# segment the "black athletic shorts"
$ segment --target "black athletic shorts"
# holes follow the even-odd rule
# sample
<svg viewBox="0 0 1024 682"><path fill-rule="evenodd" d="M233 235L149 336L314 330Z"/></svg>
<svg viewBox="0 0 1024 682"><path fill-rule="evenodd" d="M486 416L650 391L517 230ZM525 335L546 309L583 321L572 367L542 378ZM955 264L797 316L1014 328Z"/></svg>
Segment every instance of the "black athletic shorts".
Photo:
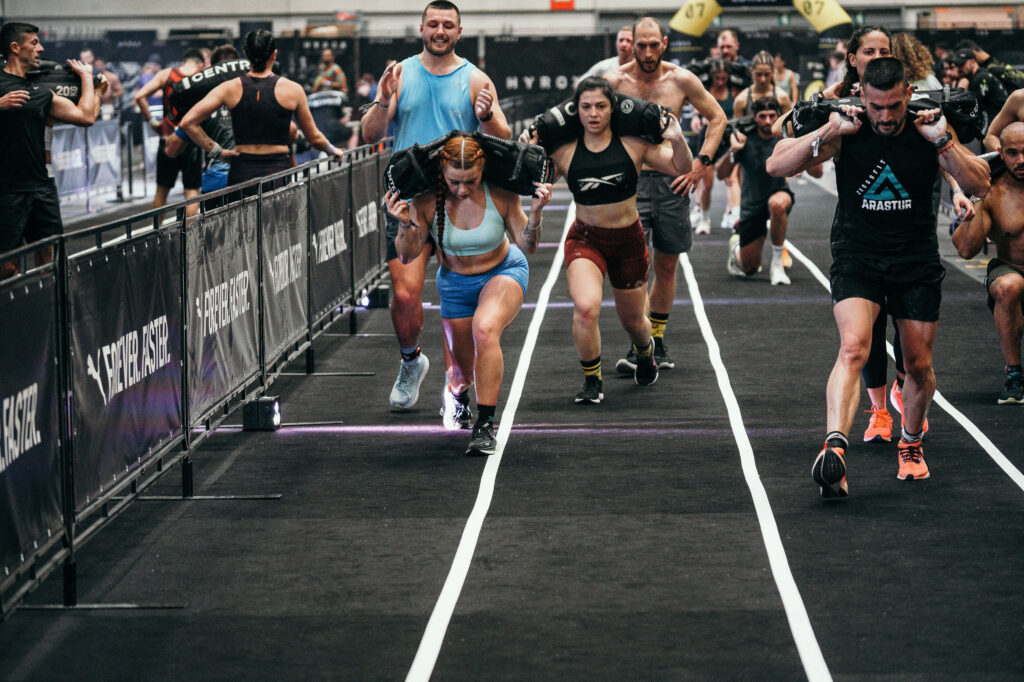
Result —
<svg viewBox="0 0 1024 682"><path fill-rule="evenodd" d="M938 258L925 261L897 262L892 260L848 254L835 254L830 270L831 289L833 303L850 298L861 298L870 300L886 307L893 318L929 322L938 321L941 300L941 283L945 275L945 270Z"/></svg>
<svg viewBox="0 0 1024 682"><path fill-rule="evenodd" d="M183 188L191 190L200 190L202 185L202 162L198 147L189 143L177 157L171 158L164 151L165 141L161 138L158 149L156 164L156 182L158 186L172 188L175 184L180 171L182 178Z"/></svg>
<svg viewBox="0 0 1024 682"><path fill-rule="evenodd" d="M10 251L26 243L38 241L51 236L62 234L63 228L60 212L60 206L55 184L51 181L50 186L27 192L0 193L0 252Z"/></svg>
<svg viewBox="0 0 1024 682"><path fill-rule="evenodd" d="M1024 268L1007 263L997 258L991 258L988 264L986 273L985 284L987 295L987 301L990 311L994 312L996 302L991 293L991 286L996 279L1005 275L1015 274L1024 278ZM1024 310L1024 299L1021 303L1022 310Z"/></svg>
<svg viewBox="0 0 1024 682"><path fill-rule="evenodd" d="M741 216L736 227L736 231L740 236L740 247L744 247L766 236L768 232L768 222L770 218L770 213L768 205L768 198L778 192L787 193L792 200L786 214L791 213L795 198L793 193L788 187L777 190L758 206L757 210L748 212L741 209Z"/></svg>

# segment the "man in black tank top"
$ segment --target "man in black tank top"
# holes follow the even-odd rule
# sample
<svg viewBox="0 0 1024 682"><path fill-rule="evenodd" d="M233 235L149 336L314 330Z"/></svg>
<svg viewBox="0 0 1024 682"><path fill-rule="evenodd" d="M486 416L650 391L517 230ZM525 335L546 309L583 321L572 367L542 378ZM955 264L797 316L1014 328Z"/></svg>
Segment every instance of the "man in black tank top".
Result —
<svg viewBox="0 0 1024 682"><path fill-rule="evenodd" d="M842 343L827 386L827 436L811 470L823 498L845 497L848 493L845 457L849 432L858 406L860 372L869 354L872 326L883 303L895 318L901 334L907 378L904 388L904 428L898 448L898 475L902 481L930 477L921 446L922 427L936 387L932 359L944 271L939 258L931 198L932 186L939 166L951 174L966 192L982 195L988 191L988 166L960 144L939 109L921 112L912 121L905 110L912 91L901 61L888 57L871 60L862 77L864 107L844 107L844 114L833 113L826 124L808 136L780 141L765 166L772 176L793 175L831 158L836 160L838 202L831 235L833 263L830 272L834 314Z"/></svg>

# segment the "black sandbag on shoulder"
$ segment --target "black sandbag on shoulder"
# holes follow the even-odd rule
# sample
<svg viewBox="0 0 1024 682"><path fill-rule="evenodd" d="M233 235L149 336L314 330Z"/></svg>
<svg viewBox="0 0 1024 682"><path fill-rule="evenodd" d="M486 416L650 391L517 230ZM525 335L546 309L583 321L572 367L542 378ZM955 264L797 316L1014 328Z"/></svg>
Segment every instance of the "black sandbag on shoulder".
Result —
<svg viewBox="0 0 1024 682"><path fill-rule="evenodd" d="M958 139L963 143L982 138L987 125L987 118L979 106L973 93L961 88L951 89L947 86L940 90L914 92L907 107L908 112L912 118L919 112L930 109L940 108L948 123L956 132ZM798 137L814 131L826 123L831 112L836 111L841 113L843 105L865 107L860 97L846 97L835 99L828 99L816 95L812 100L799 102L794 107L791 119L794 136Z"/></svg>
<svg viewBox="0 0 1024 682"><path fill-rule="evenodd" d="M669 109L648 101L614 91L611 125L612 132L620 137L627 136L640 137L654 143L659 143L668 122ZM535 118L532 126L538 132L538 143L548 154L563 145L576 140L584 132L573 100L569 99L549 109Z"/></svg>
<svg viewBox="0 0 1024 682"><path fill-rule="evenodd" d="M401 197L408 199L436 190L440 172L439 165L440 149L455 135L463 135L475 139L484 150L487 159L484 169L484 180L490 184L517 194L529 196L535 192L534 182L552 182L553 168L543 148L537 145L498 138L477 131L471 133L454 131L424 145L417 144L394 153L384 175L385 190L397 189Z"/></svg>
<svg viewBox="0 0 1024 682"><path fill-rule="evenodd" d="M730 139L733 132L737 131L748 137L757 132L757 125L752 114L728 120L720 143L712 157L712 163L716 162L729 152L731 147Z"/></svg>
<svg viewBox="0 0 1024 682"><path fill-rule="evenodd" d="M210 67L201 70L173 84L171 88L170 103L179 118L212 91L217 85L245 74L250 69L250 62L245 59L223 61Z"/></svg>
<svg viewBox="0 0 1024 682"><path fill-rule="evenodd" d="M50 89L56 94L67 98L77 105L81 97L81 78L70 66L53 61L41 60L38 66L26 73L26 79L36 85ZM94 88L98 88L102 81L97 73L93 77Z"/></svg>

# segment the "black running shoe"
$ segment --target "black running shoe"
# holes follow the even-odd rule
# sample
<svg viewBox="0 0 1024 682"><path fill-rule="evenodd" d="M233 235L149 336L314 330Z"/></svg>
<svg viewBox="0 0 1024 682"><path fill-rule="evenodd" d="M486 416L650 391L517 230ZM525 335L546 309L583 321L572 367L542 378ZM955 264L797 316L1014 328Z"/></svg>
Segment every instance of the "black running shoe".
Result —
<svg viewBox="0 0 1024 682"><path fill-rule="evenodd" d="M1024 375L1016 372L1008 375L1004 388L998 400L998 404L1020 404L1024 403Z"/></svg>
<svg viewBox="0 0 1024 682"><path fill-rule="evenodd" d="M657 381L659 374L658 366L653 353L645 360L642 360L638 357L634 378L637 384L642 386L651 385Z"/></svg>
<svg viewBox="0 0 1024 682"><path fill-rule="evenodd" d="M471 439L466 451L466 456L489 456L497 453L497 443L493 428L493 422L489 421L477 422L473 427Z"/></svg>
<svg viewBox="0 0 1024 682"><path fill-rule="evenodd" d="M659 369L671 369L675 368L675 363L671 358L668 353L667 347L662 338L654 338L655 344L654 357Z"/></svg>
<svg viewBox="0 0 1024 682"><path fill-rule="evenodd" d="M576 404L598 404L604 399L603 388L603 382L594 375L586 375L583 389L576 395L574 400Z"/></svg>
<svg viewBox="0 0 1024 682"><path fill-rule="evenodd" d="M618 360L615 367L617 372L621 374L628 375L634 374L636 367L637 358L635 349L631 345L625 357Z"/></svg>
<svg viewBox="0 0 1024 682"><path fill-rule="evenodd" d="M821 496L826 499L847 497L848 492L846 477L845 454L843 448L830 447L827 442L817 456L812 466L812 477L819 486Z"/></svg>

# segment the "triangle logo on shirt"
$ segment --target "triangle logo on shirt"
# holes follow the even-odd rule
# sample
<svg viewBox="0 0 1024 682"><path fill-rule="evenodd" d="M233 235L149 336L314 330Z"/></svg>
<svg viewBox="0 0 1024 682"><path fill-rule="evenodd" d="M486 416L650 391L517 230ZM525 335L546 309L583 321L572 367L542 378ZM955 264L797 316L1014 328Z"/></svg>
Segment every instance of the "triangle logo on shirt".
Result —
<svg viewBox="0 0 1024 682"><path fill-rule="evenodd" d="M879 201L886 201L900 199L907 200L910 196L896 177L895 174L887 164L879 174L871 186L863 196L864 199Z"/></svg>

